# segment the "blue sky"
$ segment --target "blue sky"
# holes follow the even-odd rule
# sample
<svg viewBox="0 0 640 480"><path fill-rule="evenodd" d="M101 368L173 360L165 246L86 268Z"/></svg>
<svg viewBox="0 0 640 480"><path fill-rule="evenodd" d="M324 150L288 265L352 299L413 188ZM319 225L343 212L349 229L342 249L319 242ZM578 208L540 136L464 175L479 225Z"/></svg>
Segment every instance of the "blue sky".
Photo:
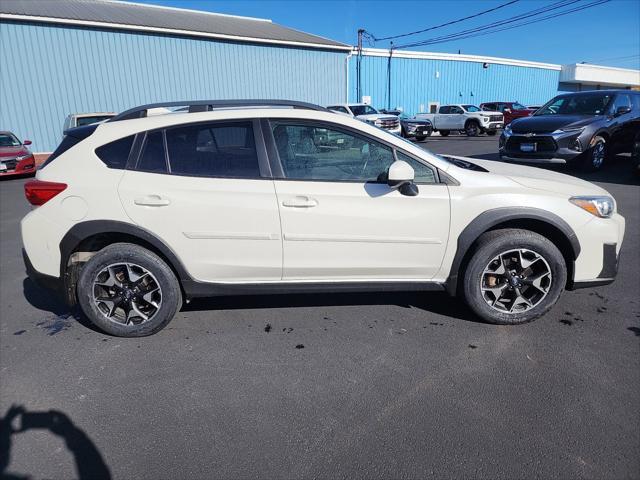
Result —
<svg viewBox="0 0 640 480"><path fill-rule="evenodd" d="M416 50L476 54L564 64L582 61L626 68L640 68L640 0L612 0L607 3L579 12L514 29L473 38L414 48ZM421 1L387 0L367 1L345 0L314 1L294 0L280 1L266 0L133 0L138 2L270 19L279 24L355 45L357 28L362 27L379 38L430 27L504 4L508 0L441 0ZM406 41L416 41L453 33L502 20L512 16L552 4L556 0L521 0L516 3L474 19L397 41L396 45ZM372 45L379 48L389 48L388 40ZM595 0L582 0L568 8L590 3Z"/></svg>

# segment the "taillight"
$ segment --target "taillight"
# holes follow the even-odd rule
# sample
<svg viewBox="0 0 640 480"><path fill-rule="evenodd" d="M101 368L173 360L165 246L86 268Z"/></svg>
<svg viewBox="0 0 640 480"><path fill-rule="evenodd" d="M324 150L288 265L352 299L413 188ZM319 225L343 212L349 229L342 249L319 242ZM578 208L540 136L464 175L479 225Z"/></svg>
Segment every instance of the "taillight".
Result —
<svg viewBox="0 0 640 480"><path fill-rule="evenodd" d="M25 196L26 198L32 205L39 206L44 204L51 199L67 188L67 184L62 183L37 180L32 180L24 184Z"/></svg>

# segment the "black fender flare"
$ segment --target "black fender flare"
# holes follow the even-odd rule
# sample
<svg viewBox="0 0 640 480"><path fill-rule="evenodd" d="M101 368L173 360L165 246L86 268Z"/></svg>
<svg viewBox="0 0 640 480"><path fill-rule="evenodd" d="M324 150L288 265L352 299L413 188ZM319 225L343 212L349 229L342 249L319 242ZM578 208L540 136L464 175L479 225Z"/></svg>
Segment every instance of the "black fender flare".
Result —
<svg viewBox="0 0 640 480"><path fill-rule="evenodd" d="M120 234L132 236L144 241L152 246L165 257L168 262L170 267L177 273L181 281L192 279L174 251L165 243L154 234L142 227L124 222L112 220L93 220L79 223L75 225L65 234L60 243L61 263L60 267L61 275L61 279L65 276L68 260L71 254L82 241L92 236L100 234Z"/></svg>
<svg viewBox="0 0 640 480"><path fill-rule="evenodd" d="M451 295L456 295L459 279L465 258L471 247L482 234L495 226L508 221L527 220L532 220L548 224L558 230L566 239L570 245L572 260L576 260L581 250L581 246L575 233L565 220L551 212L531 207L501 207L483 212L468 224L458 237L456 253L453 260L449 275L446 281L446 291Z"/></svg>

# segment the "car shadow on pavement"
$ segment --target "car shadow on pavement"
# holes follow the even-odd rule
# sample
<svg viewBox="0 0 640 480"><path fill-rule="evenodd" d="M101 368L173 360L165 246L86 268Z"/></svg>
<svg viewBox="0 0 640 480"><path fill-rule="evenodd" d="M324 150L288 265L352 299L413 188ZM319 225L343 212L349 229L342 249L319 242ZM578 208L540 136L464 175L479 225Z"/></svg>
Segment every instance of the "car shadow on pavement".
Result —
<svg viewBox="0 0 640 480"><path fill-rule="evenodd" d="M13 406L6 412L5 416L0 418L0 479L29 479L30 475L19 474L6 471L10 463L12 443L13 437L30 430L47 430L64 441L67 448L74 458L77 476L80 480L89 479L96 480L111 479L111 473L100 452L88 435L74 424L68 416L62 412L54 410L44 411L28 411L22 406Z"/></svg>
<svg viewBox="0 0 640 480"><path fill-rule="evenodd" d="M394 305L406 308L416 308L434 314L476 323L483 323L481 319L473 315L463 302L442 292L387 292L365 293L330 293L251 295L215 297L194 299L183 307L183 311L226 310L259 309L313 307Z"/></svg>
<svg viewBox="0 0 640 480"><path fill-rule="evenodd" d="M70 307L63 302L55 293L40 287L27 277L23 281L23 294L28 303L36 309L49 312L60 318L66 319L71 317L84 326L96 332L103 333L93 325L80 311L77 307Z"/></svg>

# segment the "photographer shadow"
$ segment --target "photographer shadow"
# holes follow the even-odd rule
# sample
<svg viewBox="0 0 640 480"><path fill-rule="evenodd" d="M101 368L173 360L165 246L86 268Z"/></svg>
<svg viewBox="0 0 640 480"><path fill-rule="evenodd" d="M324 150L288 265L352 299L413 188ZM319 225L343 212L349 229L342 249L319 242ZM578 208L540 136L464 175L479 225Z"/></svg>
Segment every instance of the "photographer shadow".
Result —
<svg viewBox="0 0 640 480"><path fill-rule="evenodd" d="M70 418L62 412L53 410L36 412L29 412L22 406L12 406L0 420L0 479L27 479L31 476L7 472L10 460L12 437L29 430L47 430L64 440L67 448L74 458L78 479L94 479L98 480L111 479L111 474L109 469L96 446L85 432L73 424Z"/></svg>

